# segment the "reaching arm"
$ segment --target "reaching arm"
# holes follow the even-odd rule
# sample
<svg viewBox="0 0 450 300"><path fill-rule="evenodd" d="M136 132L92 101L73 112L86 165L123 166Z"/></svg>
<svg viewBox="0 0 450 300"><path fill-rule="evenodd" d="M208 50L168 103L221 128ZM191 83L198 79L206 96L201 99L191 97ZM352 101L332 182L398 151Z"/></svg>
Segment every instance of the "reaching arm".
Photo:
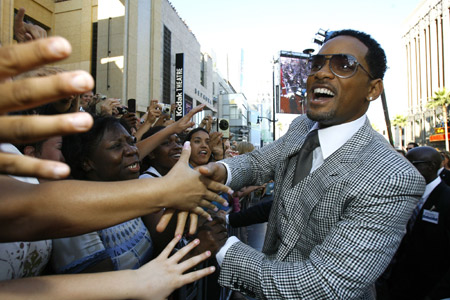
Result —
<svg viewBox="0 0 450 300"><path fill-rule="evenodd" d="M210 137L209 146L211 150L212 156L215 161L218 161L224 159L224 150L223 146L222 139L223 134L220 132L212 132L211 134L210 132Z"/></svg>
<svg viewBox="0 0 450 300"><path fill-rule="evenodd" d="M3 81L24 72L36 68L45 64L55 62L68 57L71 51L71 46L65 39L54 37L16 45L0 47L0 93L2 97L0 103L0 115L11 111L20 110L42 105L75 94L79 94L92 89L94 85L93 78L85 71L66 72L51 76L11 81ZM92 125L92 119L88 113L73 113L64 115L48 116L0 116L0 142L30 142L44 139L52 136L83 132L89 129ZM0 174L6 174L58 179L65 177L69 174L69 167L62 163L46 161L33 158L24 159L13 155L0 152Z"/></svg>
<svg viewBox="0 0 450 300"><path fill-rule="evenodd" d="M17 13L14 20L14 36L17 42L21 43L29 41L47 37L47 33L44 29L37 25L29 24L24 22L25 8L20 8Z"/></svg>
<svg viewBox="0 0 450 300"><path fill-rule="evenodd" d="M145 118L145 122L140 126L135 135L138 142L141 141L143 135L152 127L156 120L161 114L160 106L158 104L158 100L151 100L150 106L148 108Z"/></svg>
<svg viewBox="0 0 450 300"><path fill-rule="evenodd" d="M221 267L220 284L233 289L238 289L255 298L271 299L302 298L327 299L357 299L366 294L370 287L386 268L397 248L404 233L406 224L415 204L423 191L423 179L413 172L403 172L371 182L363 191L359 185L342 188L350 181L336 182L333 186L333 192L342 189L340 193L332 194L332 199L320 199L320 201L329 202L328 206L321 203L309 217L309 222L323 222L323 226L330 229L325 232L314 231L317 227L309 228L304 224L305 220L290 216L290 223L302 228L302 234L294 235L295 228L279 231L280 245L277 253L273 253L269 256L238 242L229 247ZM337 215L330 212L335 206L344 210ZM287 226L282 222L277 222L274 226ZM327 211L331 214L324 217L323 213ZM282 262L277 258L284 255ZM316 187L309 187L310 192ZM300 242L303 246L299 249ZM356 177L361 178L359 173Z"/></svg>
<svg viewBox="0 0 450 300"><path fill-rule="evenodd" d="M173 134L177 134L194 125L195 123L191 121L192 117L197 113L203 109L205 106L204 104L196 107L191 110L191 111L178 121L170 125L149 137L145 139L138 142L137 146L139 150L139 155L141 160L151 152L157 147L168 137Z"/></svg>
<svg viewBox="0 0 450 300"><path fill-rule="evenodd" d="M192 212L207 218L210 216L200 207L215 208L209 201L226 202L216 192L230 192L228 187L204 177L198 172L188 167L188 161L190 154L190 147L183 147L183 152L178 162L167 175L161 178L142 179L114 182L94 182L69 180L49 182L38 185L29 184L17 181L6 176L0 176L0 188L2 195L0 202L0 242L7 242L21 240L38 240L77 235L107 227L153 212L165 207L169 207Z"/></svg>
<svg viewBox="0 0 450 300"><path fill-rule="evenodd" d="M228 217L228 221L231 226L236 228L239 227L249 226L254 224L263 223L268 221L273 201L271 200L269 201L261 202L252 206L251 207L236 213L230 213Z"/></svg>
<svg viewBox="0 0 450 300"><path fill-rule="evenodd" d="M165 299L176 289L182 286L193 282L214 272L214 267L207 268L187 273L187 271L210 256L209 251L203 253L182 262L182 258L198 245L199 241L195 240L169 257L171 252L180 238L179 236L172 240L159 256L137 270L126 270L92 274L61 275L34 277L0 282L0 299L23 299L27 298L42 299Z"/></svg>

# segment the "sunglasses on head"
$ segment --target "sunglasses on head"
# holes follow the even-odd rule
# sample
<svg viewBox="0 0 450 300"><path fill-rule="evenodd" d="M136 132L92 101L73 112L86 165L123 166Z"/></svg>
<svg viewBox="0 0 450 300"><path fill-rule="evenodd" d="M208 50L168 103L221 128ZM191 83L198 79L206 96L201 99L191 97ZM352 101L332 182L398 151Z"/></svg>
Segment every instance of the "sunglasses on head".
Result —
<svg viewBox="0 0 450 300"><path fill-rule="evenodd" d="M332 73L336 76L342 78L349 78L353 76L356 72L359 66L362 70L366 72L371 79L374 77L359 63L355 57L349 54L338 54L322 55L320 54L311 56L308 60L308 64L309 76L313 75L320 71L325 64L328 59L329 61L329 68Z"/></svg>

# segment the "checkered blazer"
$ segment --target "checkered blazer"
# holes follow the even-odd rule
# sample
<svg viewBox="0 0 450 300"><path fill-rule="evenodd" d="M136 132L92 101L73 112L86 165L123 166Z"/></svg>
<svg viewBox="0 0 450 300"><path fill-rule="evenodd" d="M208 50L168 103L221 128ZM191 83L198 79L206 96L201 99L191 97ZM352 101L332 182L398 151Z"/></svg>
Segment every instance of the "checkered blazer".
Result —
<svg viewBox="0 0 450 300"><path fill-rule="evenodd" d="M300 149L309 130L314 123L304 115L294 120L289 130L283 137L258 151L226 160L232 175L231 187L236 190L243 186L256 185L275 179L275 195L262 253L240 242L236 243L227 251L221 269L219 281L221 285L240 291L258 299L374 299L373 284L389 263L401 240L408 220L425 187L424 179L408 161L396 153L383 137L372 129L368 120L344 145L327 158L321 166L292 188L292 183L295 170L296 154Z"/></svg>

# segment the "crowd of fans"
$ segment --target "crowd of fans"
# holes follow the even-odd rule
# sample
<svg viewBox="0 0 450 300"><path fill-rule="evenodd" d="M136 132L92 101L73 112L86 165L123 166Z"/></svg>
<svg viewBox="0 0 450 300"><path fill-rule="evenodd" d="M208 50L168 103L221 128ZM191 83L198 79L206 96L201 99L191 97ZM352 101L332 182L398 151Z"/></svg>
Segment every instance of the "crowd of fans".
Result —
<svg viewBox="0 0 450 300"><path fill-rule="evenodd" d="M62 38L47 38L35 27L23 22L23 9L16 15L15 37L20 44L0 48L1 82L2 97L0 122L4 125L1 138L0 167L0 184L2 188L1 215L0 294L2 298L85 298L133 298L166 299L175 289L215 272L214 266L187 272L211 255L205 236L196 228L197 216L204 222L212 221L223 227L221 222L211 220L214 207L210 201L225 205L226 201L218 193L231 193L227 187L202 177L199 172L188 167L190 147L188 142L183 148L178 144L178 154L174 157L173 172L166 172L161 179L139 179L141 159L165 143L168 137L182 133L195 124L190 119L204 107L196 107L177 123L161 113L160 105L154 100L141 123L135 113L127 111L119 100L93 94L94 82L89 74L80 71L69 72L57 67L47 67L43 65L66 58L70 53L70 45ZM158 226L162 231L168 224L144 224L140 216L156 214L169 223L171 209L187 216L179 217L168 239L157 253L152 251L154 242L150 234ZM186 233L187 242L172 255L173 250L181 238L189 211L191 228L198 238ZM143 139L139 138L153 126L166 125L159 133ZM204 246L192 251L201 241Z"/></svg>
<svg viewBox="0 0 450 300"><path fill-rule="evenodd" d="M196 129L192 117L204 109L204 104L194 108L178 121L174 121L157 100L152 100L145 115L140 117L117 99L94 93L94 80L85 72L67 72L61 68L44 66L68 57L71 47L63 38L47 38L39 29L22 22L24 10L20 10L15 19L16 38L20 44L0 47L0 89L2 96L0 103L2 132L0 138L0 186L3 192L0 203L0 223L2 227L0 250L0 298L34 298L94 298L123 299L128 298L152 299L181 298L175 291L208 276L209 297L220 298L220 288L217 283L217 263L212 255L219 250L218 245L228 237L226 224L236 227L268 221L273 201L265 202L240 213L240 200L256 190L264 190L266 185L245 187L236 192L203 176L199 170L206 164L253 151L253 145L245 142L236 143L212 130L213 118L207 115ZM407 159L415 165L425 163L431 167L419 170L428 183L442 181L449 184L450 157L448 152L408 145ZM398 277L403 277L399 265L391 264L379 282L380 295L394 289L390 272ZM413 244L411 235L406 237L396 257L400 261L402 253L408 253L408 243ZM448 188L444 186L442 194L448 198ZM441 285L446 285L447 275Z"/></svg>

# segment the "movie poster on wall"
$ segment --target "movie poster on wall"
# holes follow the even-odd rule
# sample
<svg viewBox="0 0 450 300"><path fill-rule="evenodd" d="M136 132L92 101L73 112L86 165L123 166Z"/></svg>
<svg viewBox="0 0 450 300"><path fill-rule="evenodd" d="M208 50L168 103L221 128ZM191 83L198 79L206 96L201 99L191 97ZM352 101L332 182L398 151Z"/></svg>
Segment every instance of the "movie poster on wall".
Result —
<svg viewBox="0 0 450 300"><path fill-rule="evenodd" d="M308 75L307 67L308 57L307 55L295 55L291 53L289 54L285 54L281 51L279 60L280 68L280 98L278 110L278 113L301 114L306 113L306 82Z"/></svg>

